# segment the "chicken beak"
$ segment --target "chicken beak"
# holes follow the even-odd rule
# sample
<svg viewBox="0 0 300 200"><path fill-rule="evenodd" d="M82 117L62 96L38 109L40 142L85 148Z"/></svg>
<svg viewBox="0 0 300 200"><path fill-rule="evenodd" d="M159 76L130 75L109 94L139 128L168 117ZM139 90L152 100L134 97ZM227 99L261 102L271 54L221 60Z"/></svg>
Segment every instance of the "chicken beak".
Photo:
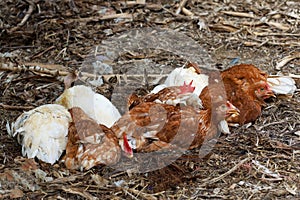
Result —
<svg viewBox="0 0 300 200"><path fill-rule="evenodd" d="M265 97L267 98L272 97L276 97L276 96L272 90L270 90L266 92Z"/></svg>
<svg viewBox="0 0 300 200"><path fill-rule="evenodd" d="M267 90L265 96L264 94L265 98L266 99L270 97L276 97L273 91L272 90L271 86L268 84L267 85Z"/></svg>
<svg viewBox="0 0 300 200"><path fill-rule="evenodd" d="M240 113L239 109L235 108L237 109L230 109L227 111L228 115L231 115L238 116Z"/></svg>
<svg viewBox="0 0 300 200"><path fill-rule="evenodd" d="M229 102L227 102L227 105L228 109L226 113L227 116L238 116L240 114L240 110L232 104Z"/></svg>
<svg viewBox="0 0 300 200"><path fill-rule="evenodd" d="M133 158L133 152L125 152L124 155L128 158Z"/></svg>

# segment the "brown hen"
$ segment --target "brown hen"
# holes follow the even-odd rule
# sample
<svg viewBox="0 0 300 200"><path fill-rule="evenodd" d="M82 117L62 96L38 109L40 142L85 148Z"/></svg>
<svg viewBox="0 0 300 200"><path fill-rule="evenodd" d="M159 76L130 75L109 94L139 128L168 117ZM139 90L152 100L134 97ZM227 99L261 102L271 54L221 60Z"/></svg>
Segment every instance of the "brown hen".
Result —
<svg viewBox="0 0 300 200"><path fill-rule="evenodd" d="M119 144L118 139L112 131L104 125L98 125L96 121L89 117L82 109L78 107L74 107L69 110L71 114L73 121L69 126L68 140L66 150L66 154L64 158L65 164L68 169L74 169L87 170L97 165L109 165L114 164L118 162L121 156L121 149ZM128 140L123 140L126 142ZM128 153L133 153L129 151Z"/></svg>
<svg viewBox="0 0 300 200"><path fill-rule="evenodd" d="M217 126L220 121L223 120L227 112L226 99L224 98L225 94L224 90L219 89L218 85L211 86L209 91L213 96L212 107L207 109L202 110L189 106L177 106L152 102L143 102L137 105L120 118L111 128L120 139L125 133L131 143L131 147L138 152L146 152L155 151L162 148L178 147L184 149L192 149L201 146L205 139L213 139L217 132Z"/></svg>
<svg viewBox="0 0 300 200"><path fill-rule="evenodd" d="M235 106L240 110L240 115L226 119L231 123L238 123L241 125L256 120L260 116L261 112L261 107L265 104L264 100L274 95L270 87L267 82L267 74L259 69L253 65L247 64L240 64L232 67L221 72L221 76L224 84L228 100Z"/></svg>

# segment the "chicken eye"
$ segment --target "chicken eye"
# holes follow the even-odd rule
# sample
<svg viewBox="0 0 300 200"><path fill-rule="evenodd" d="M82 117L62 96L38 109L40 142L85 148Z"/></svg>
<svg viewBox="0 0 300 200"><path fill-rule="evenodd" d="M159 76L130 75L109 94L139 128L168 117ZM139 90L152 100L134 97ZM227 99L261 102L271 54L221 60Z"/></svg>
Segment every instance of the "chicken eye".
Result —
<svg viewBox="0 0 300 200"><path fill-rule="evenodd" d="M226 111L227 110L227 106L226 105L222 105L221 107L221 111Z"/></svg>

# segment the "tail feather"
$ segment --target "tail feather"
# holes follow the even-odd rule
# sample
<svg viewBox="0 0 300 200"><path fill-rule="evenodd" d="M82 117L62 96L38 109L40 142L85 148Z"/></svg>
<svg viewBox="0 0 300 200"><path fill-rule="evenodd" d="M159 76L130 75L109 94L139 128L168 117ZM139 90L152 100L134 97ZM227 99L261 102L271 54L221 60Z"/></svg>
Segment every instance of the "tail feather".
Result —
<svg viewBox="0 0 300 200"><path fill-rule="evenodd" d="M278 77L272 77L267 79L267 81L270 86L272 90L275 94L279 94L290 95L294 93L297 88L295 83L294 79L288 76L282 76Z"/></svg>

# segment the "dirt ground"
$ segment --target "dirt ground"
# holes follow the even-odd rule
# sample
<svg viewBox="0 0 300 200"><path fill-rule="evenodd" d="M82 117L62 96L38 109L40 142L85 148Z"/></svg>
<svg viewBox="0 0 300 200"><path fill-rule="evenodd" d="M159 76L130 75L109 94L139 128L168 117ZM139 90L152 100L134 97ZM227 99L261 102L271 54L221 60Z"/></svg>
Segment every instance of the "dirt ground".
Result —
<svg viewBox="0 0 300 200"><path fill-rule="evenodd" d="M116 52L108 64L113 67L113 74L128 74L129 80L116 85L113 78L106 80L105 85L97 89L111 99L121 111L125 112L124 96L137 87L148 89L142 84L144 69L151 74L162 75L196 57L201 60L204 68L224 69L234 63L250 63L271 74L300 74L300 9L300 2L296 0L282 1L269 0L263 1L221 0L187 1L179 14L176 13L181 1L133 1L53 0L49 1L29 0L7 0L0 2L0 92L0 198L41 199L202 199L300 199L300 94L298 89L292 98L280 96L268 100L261 116L252 125L231 128L231 135L221 135L209 157L199 159L197 150L189 152L173 163L161 169L146 173L120 172L106 166L96 167L86 172L68 171L61 162L52 166L33 159L21 158L21 148L15 140L7 135L6 122L13 122L22 112L47 103L51 103L64 91L63 76L68 72L85 69L95 57L90 58L97 44L107 52ZM145 28L170 30L177 43L168 40L168 35L157 36L156 40L150 48L139 50L130 49L122 38L127 35L133 35L130 31ZM131 38L129 42L142 44L146 40L153 40L150 35L144 34L143 38ZM30 68L30 66L42 66L52 73ZM192 54L183 57L179 55L187 51ZM298 75L295 80L299 89L300 80ZM193 41L197 44L196 49L192 49ZM175 46L180 50L171 49ZM156 44L160 47L154 50Z"/></svg>

